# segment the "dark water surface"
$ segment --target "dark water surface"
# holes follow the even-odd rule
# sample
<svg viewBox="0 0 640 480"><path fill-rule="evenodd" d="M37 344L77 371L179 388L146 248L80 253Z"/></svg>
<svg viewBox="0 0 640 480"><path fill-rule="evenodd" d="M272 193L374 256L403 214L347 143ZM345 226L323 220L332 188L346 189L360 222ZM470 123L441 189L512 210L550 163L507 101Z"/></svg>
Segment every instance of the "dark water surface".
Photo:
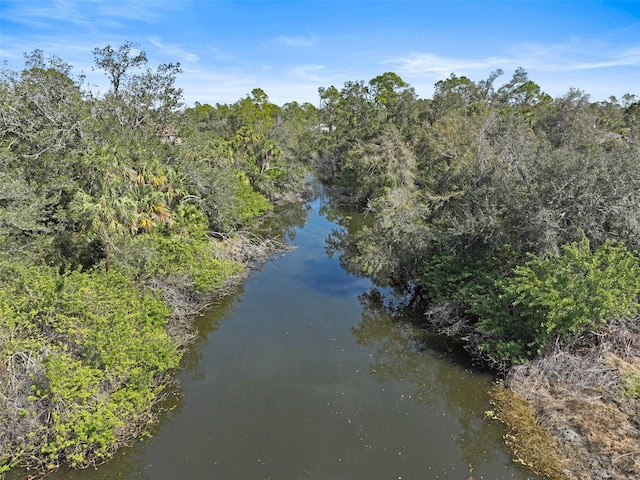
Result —
<svg viewBox="0 0 640 480"><path fill-rule="evenodd" d="M279 217L299 226L287 229L296 250L267 263L246 282L239 293L226 299L198 322L201 335L183 362L178 396L168 402L175 408L164 416L150 437L119 453L114 460L96 470L58 473L47 478L88 480L127 479L131 480L208 479L237 480L270 479L372 480L383 479L469 479L471 466L473 479L526 479L535 477L510 461L503 445L501 425L485 418L484 411L490 408L485 395L493 377L464 365L441 339L430 337L402 322L392 321L382 308L360 296L371 288L371 281L346 274L336 257L327 257L325 239L338 226L327 218L347 219L344 213L329 209L321 193L307 208L293 206Z"/></svg>

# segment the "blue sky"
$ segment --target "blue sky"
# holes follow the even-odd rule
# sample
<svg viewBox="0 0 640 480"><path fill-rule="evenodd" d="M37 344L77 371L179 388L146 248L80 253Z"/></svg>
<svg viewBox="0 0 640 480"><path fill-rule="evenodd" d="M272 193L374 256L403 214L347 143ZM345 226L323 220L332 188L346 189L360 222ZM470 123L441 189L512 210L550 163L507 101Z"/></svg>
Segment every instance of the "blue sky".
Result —
<svg viewBox="0 0 640 480"><path fill-rule="evenodd" d="M582 89L595 101L630 93L640 95L640 2L536 1L486 2L464 1L278 1L154 0L0 0L0 56L13 69L23 68L23 53L42 48L46 56L56 55L87 76L87 82L104 92L107 78L93 70L93 48L109 44L115 47L130 39L146 52L152 67L169 62L180 62L183 69L178 81L187 103L234 103L255 88L260 86L274 103L282 104L293 100L318 104L317 87L334 85L340 89L346 81L367 80L387 71L393 71L413 86L421 98L431 97L434 83L453 73L481 81L499 67L506 72L497 83L508 81L514 70L521 65L544 91L555 97L565 94L571 86Z"/></svg>

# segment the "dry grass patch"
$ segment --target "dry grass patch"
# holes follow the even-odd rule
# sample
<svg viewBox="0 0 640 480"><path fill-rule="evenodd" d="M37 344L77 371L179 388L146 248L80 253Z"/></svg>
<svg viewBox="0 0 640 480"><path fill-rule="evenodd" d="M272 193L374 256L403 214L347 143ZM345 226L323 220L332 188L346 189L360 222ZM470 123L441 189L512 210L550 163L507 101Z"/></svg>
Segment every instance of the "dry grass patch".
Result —
<svg viewBox="0 0 640 480"><path fill-rule="evenodd" d="M618 356L610 354L605 358L605 362L613 368L615 368L619 374L623 386L627 395L632 396L640 397L640 359L636 358L630 358L624 359Z"/></svg>
<svg viewBox="0 0 640 480"><path fill-rule="evenodd" d="M640 372L639 338L635 322L626 321L609 330L606 341L573 352L558 350L527 365L512 369L506 380L507 386L530 403L540 424L557 442L562 455L567 461L566 475L571 479L590 480L637 480L640 469L640 400L638 396Z"/></svg>
<svg viewBox="0 0 640 480"><path fill-rule="evenodd" d="M637 478L637 474L640 470L640 451L638 451L638 431L633 426L628 416L619 409L616 405L599 401L588 402L583 400L575 399L566 402L566 414L568 422L580 430L587 450L597 455L600 465L607 468L609 474L616 473L614 478L629 479Z"/></svg>

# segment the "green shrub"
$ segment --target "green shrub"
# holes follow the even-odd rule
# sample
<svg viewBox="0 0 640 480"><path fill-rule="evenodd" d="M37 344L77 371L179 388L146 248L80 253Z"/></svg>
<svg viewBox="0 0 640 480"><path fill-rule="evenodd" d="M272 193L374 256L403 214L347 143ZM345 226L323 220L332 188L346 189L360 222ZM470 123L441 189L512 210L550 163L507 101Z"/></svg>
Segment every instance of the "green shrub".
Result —
<svg viewBox="0 0 640 480"><path fill-rule="evenodd" d="M138 279L163 278L182 287L186 287L196 293L212 293L224 285L227 280L242 269L241 265L236 262L220 258L219 245L212 239L203 235L197 237L167 234L157 232L149 234L141 235L123 240L118 247L119 252L114 261L113 267L125 272L127 276Z"/></svg>
<svg viewBox="0 0 640 480"><path fill-rule="evenodd" d="M231 276L240 271L242 267L237 263L232 261L219 259L219 254L215 243L207 238L199 239L184 237L154 235L150 238L153 242L152 246L156 252L148 266L148 274L153 276L160 275L168 278L180 276L193 283L193 290L199 293L212 293L223 285Z"/></svg>
<svg viewBox="0 0 640 480"><path fill-rule="evenodd" d="M42 363L45 373L34 377L27 401L31 407L25 411L4 413L6 421L19 422L21 417L39 418L41 424L33 423L35 430L13 439L14 456L26 450L52 468L64 463L74 466L83 466L108 458L127 427L135 424L137 416L149 410L163 385L159 381L164 371L178 365L180 354L164 329L169 311L160 300L134 286L126 277L114 270L107 273L70 271L61 275L56 269L40 266L12 265L1 269L2 283L3 287L0 291L0 308L2 352L6 357L25 352Z"/></svg>
<svg viewBox="0 0 640 480"><path fill-rule="evenodd" d="M255 191L252 187L247 176L241 173L238 176L238 182L235 191L236 196L239 203L239 219L243 225L248 223L256 217L267 211L273 210L273 206L265 196Z"/></svg>
<svg viewBox="0 0 640 480"><path fill-rule="evenodd" d="M202 200L199 204L206 216L210 226L213 230L227 232L249 223L256 217L267 211L271 210L273 206L265 196L255 190L248 177L245 173L239 172L225 165L217 165L213 166L206 163L197 163L192 167L194 171L193 188L195 193Z"/></svg>
<svg viewBox="0 0 640 480"><path fill-rule="evenodd" d="M534 259L514 269L513 277L500 281L497 285L501 293L498 297L486 299L482 320L477 327L491 338L483 347L489 353L501 359L520 361L540 353L556 339L564 340L573 335L600 328L612 317L634 314L638 309L638 293L640 289L640 268L637 257L622 244L608 242L592 252L589 241L585 236L581 242L564 245L562 254Z"/></svg>
<svg viewBox="0 0 640 480"><path fill-rule="evenodd" d="M513 263L514 253L508 245L503 246L499 251L483 255L478 253L478 249L470 249L459 251L454 253L455 249L442 245L436 245L437 250L421 268L417 283L423 288L424 294L432 303L439 304L452 303L464 306L467 312L474 315L478 314L478 306L482 304L482 299L495 292L495 282L502 277Z"/></svg>

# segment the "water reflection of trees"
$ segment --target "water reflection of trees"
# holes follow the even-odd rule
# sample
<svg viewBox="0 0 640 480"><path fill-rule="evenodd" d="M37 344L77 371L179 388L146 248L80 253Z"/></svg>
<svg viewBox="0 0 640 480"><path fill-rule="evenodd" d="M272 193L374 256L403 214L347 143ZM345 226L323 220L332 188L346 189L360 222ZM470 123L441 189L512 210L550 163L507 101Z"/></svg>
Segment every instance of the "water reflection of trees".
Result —
<svg viewBox="0 0 640 480"><path fill-rule="evenodd" d="M331 201L327 201L320 209L320 214L337 226L329 234L325 241L326 245L325 250L328 257L336 255L342 268L349 273L354 275L363 276L357 262L356 235L367 223L367 219L366 214L353 210L344 209L336 206Z"/></svg>
<svg viewBox="0 0 640 480"><path fill-rule="evenodd" d="M306 224L309 211L312 209L308 202L297 202L288 204L277 206L273 213L264 217L260 225L256 228L255 233L265 238L279 240L285 242L292 242L296 236L297 229L301 228Z"/></svg>
<svg viewBox="0 0 640 480"><path fill-rule="evenodd" d="M467 463L473 466L477 474L482 472L482 465L492 461L499 452L504 450L497 424L485 418L484 412L487 407L486 391L492 383L491 375L472 366L461 345L417 327L416 314L408 309L403 302L391 300L375 288L359 297L362 307L362 317L360 323L351 329L358 344L373 349L370 371L381 383L390 381L409 382L415 386L415 398L429 408L454 416L461 428L461 432L452 432Z"/></svg>

